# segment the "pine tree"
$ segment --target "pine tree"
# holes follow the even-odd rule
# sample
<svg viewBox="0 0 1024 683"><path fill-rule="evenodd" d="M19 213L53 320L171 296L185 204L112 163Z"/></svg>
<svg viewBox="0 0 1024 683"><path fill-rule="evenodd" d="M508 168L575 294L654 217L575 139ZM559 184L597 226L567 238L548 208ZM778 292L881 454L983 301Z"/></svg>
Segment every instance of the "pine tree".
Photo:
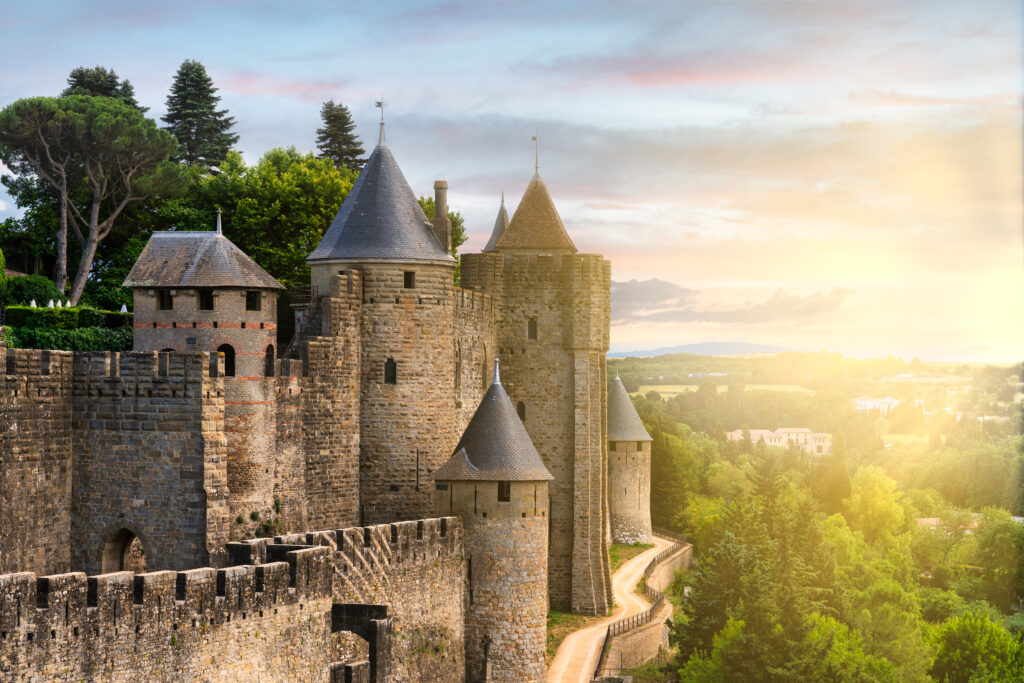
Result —
<svg viewBox="0 0 1024 683"><path fill-rule="evenodd" d="M168 111L161 119L168 125L164 127L176 137L179 146L178 159L210 169L224 161L229 149L238 141L238 136L229 132L234 124L234 118L226 116L227 110L216 110L220 97L215 95L216 89L202 64L193 60L186 60L179 67L166 102Z"/></svg>
<svg viewBox="0 0 1024 683"><path fill-rule="evenodd" d="M68 85L61 93L61 97L73 95L103 96L117 98L144 113L148 111L148 107L140 107L135 97L134 88L128 79L119 82L117 73L113 69L109 70L102 66L90 67L77 67L71 71L67 80Z"/></svg>
<svg viewBox="0 0 1024 683"><path fill-rule="evenodd" d="M318 129L316 142L319 152L318 157L330 159L340 171L345 168L359 172L365 160L362 157L365 153L360 141L353 132L355 127L349 109L345 106L328 101L323 104L320 112L324 127Z"/></svg>

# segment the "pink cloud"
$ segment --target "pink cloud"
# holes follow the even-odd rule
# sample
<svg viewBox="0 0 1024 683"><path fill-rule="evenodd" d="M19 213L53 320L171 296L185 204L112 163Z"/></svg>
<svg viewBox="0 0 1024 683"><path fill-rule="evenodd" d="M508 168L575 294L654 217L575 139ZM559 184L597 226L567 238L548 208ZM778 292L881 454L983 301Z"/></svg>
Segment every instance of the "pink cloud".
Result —
<svg viewBox="0 0 1024 683"><path fill-rule="evenodd" d="M306 103L317 104L336 96L338 92L348 86L349 81L311 80L304 80L296 78L279 79L271 76L246 72L242 72L230 76L218 82L218 86L223 90L247 95L264 96L283 96L299 100Z"/></svg>

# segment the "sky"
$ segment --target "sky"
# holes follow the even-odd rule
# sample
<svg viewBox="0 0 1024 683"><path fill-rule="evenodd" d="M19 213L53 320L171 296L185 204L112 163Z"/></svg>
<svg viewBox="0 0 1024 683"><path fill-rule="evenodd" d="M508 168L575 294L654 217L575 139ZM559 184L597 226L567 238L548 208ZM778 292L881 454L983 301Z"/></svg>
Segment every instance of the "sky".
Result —
<svg viewBox="0 0 1024 683"><path fill-rule="evenodd" d="M238 1L157 3L53 0L46 3L0 3L0 106L26 96L58 94L73 67L103 65L133 82L139 102L159 118L174 74L183 59L203 62L237 125L238 145L250 163L275 146L313 149L321 102L331 99L349 106L367 149L377 140L375 99L386 98L387 141L415 192L430 196L435 178L449 180L449 205L465 215L469 239L462 251L484 247L504 191L511 213L534 171L534 134L538 137L540 172L579 251L604 254L613 264L612 351L637 350L710 341L737 341L866 357L897 355L910 359L1008 361L1024 359L1024 280L1022 134L1022 11L1020 1L904 1L516 2L363 3ZM0 218L19 214L9 197L0 193Z"/></svg>

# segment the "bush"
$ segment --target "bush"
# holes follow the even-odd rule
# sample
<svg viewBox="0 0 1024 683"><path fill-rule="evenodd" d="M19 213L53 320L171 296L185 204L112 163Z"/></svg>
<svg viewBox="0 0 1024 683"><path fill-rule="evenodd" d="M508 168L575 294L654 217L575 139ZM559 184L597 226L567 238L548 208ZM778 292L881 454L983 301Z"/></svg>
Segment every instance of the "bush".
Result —
<svg viewBox="0 0 1024 683"><path fill-rule="evenodd" d="M104 311L104 318L103 325L110 329L119 329L125 327L131 329L133 317L131 312L122 313L118 311Z"/></svg>
<svg viewBox="0 0 1024 683"><path fill-rule="evenodd" d="M6 340L10 347L61 350L88 351L131 351L133 342L132 329L127 327L112 329L97 327L88 327L68 330L62 329L6 327Z"/></svg>
<svg viewBox="0 0 1024 683"><path fill-rule="evenodd" d="M53 308L20 306L9 306L6 310L6 324L17 327L37 329L44 328L55 330L67 330L79 328L79 308Z"/></svg>
<svg viewBox="0 0 1024 683"><path fill-rule="evenodd" d="M92 307L83 306L78 308L79 314L79 318L78 322L80 327L105 327L105 312Z"/></svg>
<svg viewBox="0 0 1024 683"><path fill-rule="evenodd" d="M21 305L28 305L34 298L40 306L45 306L50 299L56 300L63 296L50 279L36 274L28 276L9 278L5 284L0 288L0 306Z"/></svg>

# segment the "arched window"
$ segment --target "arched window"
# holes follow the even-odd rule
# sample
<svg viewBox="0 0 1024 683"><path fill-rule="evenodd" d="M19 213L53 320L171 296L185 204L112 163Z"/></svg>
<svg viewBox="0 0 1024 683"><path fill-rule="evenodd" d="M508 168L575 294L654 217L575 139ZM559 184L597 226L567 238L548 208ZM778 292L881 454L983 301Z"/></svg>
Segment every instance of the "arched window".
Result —
<svg viewBox="0 0 1024 683"><path fill-rule="evenodd" d="M121 571L133 571L139 573L145 572L146 565L145 558L145 550L140 540L132 531L122 528L113 535L103 548L101 562L101 572L106 573Z"/></svg>
<svg viewBox="0 0 1024 683"><path fill-rule="evenodd" d="M524 402L521 401L517 403L517 413L521 421L525 422L526 416L526 407Z"/></svg>
<svg viewBox="0 0 1024 683"><path fill-rule="evenodd" d="M397 384L397 365L393 358L388 358L385 363L384 370L384 383L393 385Z"/></svg>
<svg viewBox="0 0 1024 683"><path fill-rule="evenodd" d="M537 329L537 320L534 318L530 318L528 321L528 340L537 340L538 336Z"/></svg>
<svg viewBox="0 0 1024 683"><path fill-rule="evenodd" d="M273 344L266 346L265 357L265 377L274 377L275 373L275 350Z"/></svg>
<svg viewBox="0 0 1024 683"><path fill-rule="evenodd" d="M230 344L223 344L217 348L217 351L224 354L224 375L230 377L235 377L235 350Z"/></svg>

